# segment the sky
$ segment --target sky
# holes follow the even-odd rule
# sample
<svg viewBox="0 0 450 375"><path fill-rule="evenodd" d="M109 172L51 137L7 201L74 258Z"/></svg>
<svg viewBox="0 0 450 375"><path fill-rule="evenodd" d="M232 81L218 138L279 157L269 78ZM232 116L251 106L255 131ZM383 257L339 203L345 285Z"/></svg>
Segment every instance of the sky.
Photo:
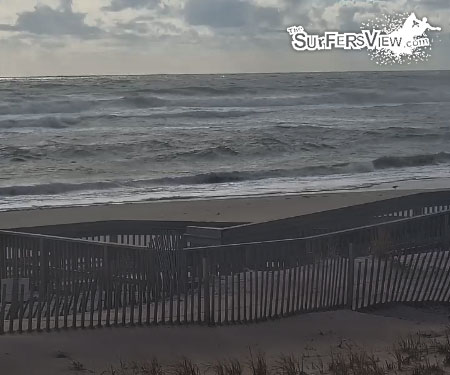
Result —
<svg viewBox="0 0 450 375"><path fill-rule="evenodd" d="M427 17L431 24L442 27L438 42L434 44L432 56L427 62L405 66L394 66L387 69L450 69L450 0L73 0L0 0L0 76L123 74L217 73L322 71L373 70L382 69L369 59L367 52L345 51L297 52L292 49L286 27L299 24L310 32L338 31L342 32L359 31L361 23L379 16L399 12L415 12L418 18Z"/></svg>

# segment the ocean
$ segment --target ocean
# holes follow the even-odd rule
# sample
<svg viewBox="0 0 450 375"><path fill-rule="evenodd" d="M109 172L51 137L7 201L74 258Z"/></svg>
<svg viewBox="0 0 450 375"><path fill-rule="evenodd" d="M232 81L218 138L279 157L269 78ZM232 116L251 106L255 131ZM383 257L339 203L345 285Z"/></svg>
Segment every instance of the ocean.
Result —
<svg viewBox="0 0 450 375"><path fill-rule="evenodd" d="M450 71L405 72L304 73L276 74L115 76L13 78L0 79L0 210L40 207L129 202L169 199L241 196L372 188L384 183L450 178Z"/></svg>

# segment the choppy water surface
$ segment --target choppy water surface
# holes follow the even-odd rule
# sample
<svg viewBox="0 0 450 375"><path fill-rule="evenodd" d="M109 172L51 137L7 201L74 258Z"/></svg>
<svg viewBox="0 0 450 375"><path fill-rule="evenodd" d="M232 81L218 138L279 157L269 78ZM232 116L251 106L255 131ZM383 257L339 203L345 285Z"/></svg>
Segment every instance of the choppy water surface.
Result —
<svg viewBox="0 0 450 375"><path fill-rule="evenodd" d="M450 111L450 72L387 72L383 73L348 73L144 76L6 79L0 80L0 210L39 206L84 204L170 198L261 194L357 188L396 180L450 177L449 119Z"/></svg>

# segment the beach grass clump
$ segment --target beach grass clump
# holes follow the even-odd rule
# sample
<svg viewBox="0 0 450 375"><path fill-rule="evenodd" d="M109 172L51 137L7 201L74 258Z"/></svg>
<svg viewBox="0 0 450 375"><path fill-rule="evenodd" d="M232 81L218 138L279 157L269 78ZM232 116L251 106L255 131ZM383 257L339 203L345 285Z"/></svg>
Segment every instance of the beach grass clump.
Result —
<svg viewBox="0 0 450 375"><path fill-rule="evenodd" d="M431 364L428 358L423 361L424 362L418 363L416 364L412 370L412 375L443 375L445 372L441 366L437 363Z"/></svg>
<svg viewBox="0 0 450 375"><path fill-rule="evenodd" d="M393 353L392 353L395 359L395 361L396 367L398 371L403 371L404 365L409 365L409 360L407 359L408 357L404 354L403 354L402 350L397 347L394 345Z"/></svg>
<svg viewBox="0 0 450 375"><path fill-rule="evenodd" d="M166 373L161 364L155 357L149 362L139 362L133 361L127 362L121 361L117 368L112 366L106 371L102 372L102 375L165 375Z"/></svg>
<svg viewBox="0 0 450 375"><path fill-rule="evenodd" d="M200 375L200 370L199 366L190 359L186 357L182 357L182 358L171 365L169 367L169 374L172 375Z"/></svg>
<svg viewBox="0 0 450 375"><path fill-rule="evenodd" d="M316 361L312 363L312 368L317 371L320 375L325 375L327 372L327 370L322 358L320 356Z"/></svg>
<svg viewBox="0 0 450 375"><path fill-rule="evenodd" d="M448 353L444 355L444 359L443 360L444 366L449 367L450 365L450 353Z"/></svg>
<svg viewBox="0 0 450 375"><path fill-rule="evenodd" d="M436 340L435 343L435 347L438 353L442 355L449 354L450 352L450 338L448 333L446 333L445 338L446 339L442 342Z"/></svg>
<svg viewBox="0 0 450 375"><path fill-rule="evenodd" d="M350 373L350 368L349 364L346 360L345 356L341 353L334 354L332 354L331 357L331 361L329 365L329 371L334 375L349 375Z"/></svg>
<svg viewBox="0 0 450 375"><path fill-rule="evenodd" d="M450 367L450 338L448 330L445 335L445 339L442 343L442 341L435 340L434 345L433 345L439 355L443 356L443 363L446 367Z"/></svg>
<svg viewBox="0 0 450 375"><path fill-rule="evenodd" d="M385 368L380 363L379 359L373 355L369 354L364 350L354 350L349 348L346 353L331 354L331 360L329 366L330 373L334 375L382 375L386 374Z"/></svg>
<svg viewBox="0 0 450 375"><path fill-rule="evenodd" d="M156 359L158 358L153 358L150 363L149 365L149 369L148 374L151 375L164 375L164 371L162 366L160 362Z"/></svg>
<svg viewBox="0 0 450 375"><path fill-rule="evenodd" d="M226 360L219 360L212 364L207 367L207 369L211 371L215 375L242 375L243 371L242 366L239 360L235 359L230 359Z"/></svg>
<svg viewBox="0 0 450 375"><path fill-rule="evenodd" d="M421 339L420 335L409 335L403 339L403 337L399 338L397 343L394 347L394 351L395 355L398 359L402 359L403 364L409 364L413 362L418 362L424 359L429 353L429 349L428 344Z"/></svg>
<svg viewBox="0 0 450 375"><path fill-rule="evenodd" d="M336 350L325 356L318 355L313 357L302 355L281 353L280 355L267 357L264 352L250 349L246 360L242 361L236 358L232 359L221 359L209 364L200 363L186 357L182 357L178 360L166 362L162 365L155 357L149 362L121 362L120 366L109 369L101 374L106 375L267 375L309 375L305 370L312 374L329 375L391 375L395 374L416 375L441 375L445 373L444 366L450 365L450 333L444 337L428 336L424 338L422 334L411 334L405 337L400 337L393 346L393 353L394 359L385 359L381 361L379 357L361 347L353 345L339 345ZM82 364L73 362L72 369L79 371L87 371Z"/></svg>
<svg viewBox="0 0 450 375"><path fill-rule="evenodd" d="M265 353L259 351L255 354L253 353L251 349L249 349L249 351L248 366L251 372L251 375L270 375L270 371Z"/></svg>
<svg viewBox="0 0 450 375"><path fill-rule="evenodd" d="M282 354L275 360L273 367L273 371L275 375L308 375L304 371L303 360L303 356L301 360L292 354L288 355Z"/></svg>

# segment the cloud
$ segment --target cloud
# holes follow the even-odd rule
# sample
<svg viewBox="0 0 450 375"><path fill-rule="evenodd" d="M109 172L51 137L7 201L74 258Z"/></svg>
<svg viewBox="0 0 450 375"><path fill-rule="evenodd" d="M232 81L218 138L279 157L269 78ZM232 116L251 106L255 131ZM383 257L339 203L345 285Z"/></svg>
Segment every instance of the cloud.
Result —
<svg viewBox="0 0 450 375"><path fill-rule="evenodd" d="M449 0L395 0L391 1L385 0L370 1L364 0L341 1L335 0L278 0L283 5L282 9L284 20L291 24L300 24L312 31L321 32L328 30L353 31L359 30L361 23L368 20L387 14L400 13L414 11L419 15L426 16L433 20L439 21L443 24L442 20L448 20L450 16Z"/></svg>
<svg viewBox="0 0 450 375"><path fill-rule="evenodd" d="M441 9L448 10L449 8L449 1L447 0L428 0L424 1L422 0L411 0L411 5L415 5L423 7L425 7L428 9L434 9L438 10Z"/></svg>
<svg viewBox="0 0 450 375"><path fill-rule="evenodd" d="M33 11L26 11L18 14L17 20L14 25L0 25L0 30L24 32L39 35L50 35L55 36L68 35L77 36L83 38L88 38L96 36L101 32L99 28L90 26L85 23L85 14L81 13L72 12L72 0L62 0L59 8L55 9L45 5L37 5Z"/></svg>
<svg viewBox="0 0 450 375"><path fill-rule="evenodd" d="M111 4L108 6L103 8L103 10L108 11L116 12L129 8L137 8L135 9L144 8L154 8L158 6L161 2L160 0L112 0Z"/></svg>
<svg viewBox="0 0 450 375"><path fill-rule="evenodd" d="M441 42L435 44L432 61L417 67L449 68L450 40L450 13L449 0L222 0L6 0L0 3L0 39L0 51L4 57L4 74L12 73L19 74L21 69L25 74L91 73L184 72L237 71L252 71L256 69L271 71L358 69L378 69L363 53L293 53L285 28L291 25L302 25L311 33L322 33L328 30L345 31L358 31L362 22L384 14L414 11L421 17L428 17L431 23L442 27Z"/></svg>
<svg viewBox="0 0 450 375"><path fill-rule="evenodd" d="M242 0L187 0L184 10L185 21L191 25L202 25L214 28L229 28L256 27L279 26L281 22L281 17L277 8L271 7L261 7Z"/></svg>
<svg viewBox="0 0 450 375"><path fill-rule="evenodd" d="M63 11L70 12L72 11L72 4L73 4L72 0L61 0L60 7Z"/></svg>
<svg viewBox="0 0 450 375"><path fill-rule="evenodd" d="M377 15L383 14L383 10L380 8L379 3L370 3L359 1L360 2L348 3L338 3L324 8L321 16L328 28L336 28L341 31L360 31L361 21L365 21L373 18Z"/></svg>

